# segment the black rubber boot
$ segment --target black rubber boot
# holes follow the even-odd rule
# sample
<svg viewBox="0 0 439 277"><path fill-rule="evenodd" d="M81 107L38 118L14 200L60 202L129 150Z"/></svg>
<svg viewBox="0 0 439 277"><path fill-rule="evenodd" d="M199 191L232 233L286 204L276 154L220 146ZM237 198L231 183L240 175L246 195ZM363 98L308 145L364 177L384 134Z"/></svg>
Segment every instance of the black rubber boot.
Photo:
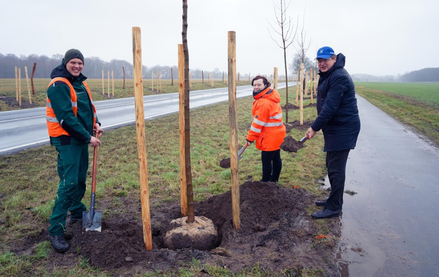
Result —
<svg viewBox="0 0 439 277"><path fill-rule="evenodd" d="M69 244L66 241L64 237L64 235L54 236L49 235L49 238L53 246L56 251L62 253L66 252L69 248Z"/></svg>

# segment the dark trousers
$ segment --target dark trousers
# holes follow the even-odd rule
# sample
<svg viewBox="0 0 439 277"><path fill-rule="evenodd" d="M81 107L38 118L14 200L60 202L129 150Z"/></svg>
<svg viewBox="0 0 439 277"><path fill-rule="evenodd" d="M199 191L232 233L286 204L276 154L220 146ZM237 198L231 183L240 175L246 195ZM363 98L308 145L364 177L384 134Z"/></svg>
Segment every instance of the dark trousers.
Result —
<svg viewBox="0 0 439 277"><path fill-rule="evenodd" d="M346 166L348 157L350 150L346 150L342 151L328 151L326 157L326 166L328 171L328 175L331 187L331 192L325 206L325 209L337 210L342 209L343 201L343 197L346 174Z"/></svg>
<svg viewBox="0 0 439 277"><path fill-rule="evenodd" d="M65 232L66 218L69 210L72 218L82 218L83 211L86 211L86 206L81 202L86 190L86 181L88 166L88 160L89 156L88 149L88 144L81 144L79 145L68 145L56 146L56 150L58 151L58 172L60 180L52 214L49 220L50 224L49 232L51 236L61 235Z"/></svg>
<svg viewBox="0 0 439 277"><path fill-rule="evenodd" d="M271 151L262 151L261 153L262 167L263 172L261 181L266 182L270 181L271 182L278 182L280 174L282 167L282 162L280 154L280 148L279 150Z"/></svg>

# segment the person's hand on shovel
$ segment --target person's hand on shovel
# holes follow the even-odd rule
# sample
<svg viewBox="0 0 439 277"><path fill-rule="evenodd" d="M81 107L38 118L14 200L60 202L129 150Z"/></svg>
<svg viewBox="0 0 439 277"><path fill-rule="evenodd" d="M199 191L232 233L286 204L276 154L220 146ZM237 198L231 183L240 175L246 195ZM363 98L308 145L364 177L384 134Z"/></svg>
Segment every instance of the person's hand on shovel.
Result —
<svg viewBox="0 0 439 277"><path fill-rule="evenodd" d="M93 130L95 136L91 136L90 142L89 143L94 147L99 146L101 145L101 141L97 138L101 135L102 135L103 131L99 124L97 122Z"/></svg>
<svg viewBox="0 0 439 277"><path fill-rule="evenodd" d="M246 148L252 144L253 143L247 140L246 141L245 148Z"/></svg>
<svg viewBox="0 0 439 277"><path fill-rule="evenodd" d="M310 127L307 131L305 135L306 138L309 139L313 138L315 136L316 132Z"/></svg>

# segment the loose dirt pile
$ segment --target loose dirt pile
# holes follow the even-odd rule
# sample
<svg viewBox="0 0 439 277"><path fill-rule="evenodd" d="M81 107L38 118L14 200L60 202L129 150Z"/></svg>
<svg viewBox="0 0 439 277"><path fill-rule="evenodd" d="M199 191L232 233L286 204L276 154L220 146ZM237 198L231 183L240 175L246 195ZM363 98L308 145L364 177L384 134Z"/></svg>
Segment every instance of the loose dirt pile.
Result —
<svg viewBox="0 0 439 277"><path fill-rule="evenodd" d="M127 198L126 204L126 216L103 216L103 224L102 233L90 232L82 233L81 221L71 227L74 236L72 240L70 250L64 255L74 262L74 256L80 255L89 260L91 265L120 274L136 274L134 273L173 271L191 262L194 258L205 264L220 266L236 273L258 265L260 269L276 273L288 271L293 276L303 268L323 270L325 276L338 276L338 270L334 262L334 253L337 238L332 236L322 236L315 221L310 218L307 208L316 198L304 189L287 189L273 183L247 182L240 186L240 214L241 224L239 229L235 229L233 225L231 192L209 198L205 201L195 204L195 215L210 218L217 228L218 234L217 248L210 251L202 251L188 248L175 250L170 250L163 247L163 239L170 226L171 220L181 217L179 203L163 207L151 207L151 214L153 245L153 250L146 251L143 240L140 205ZM331 234L340 234L340 221L337 217L326 221L329 227L327 231Z"/></svg>

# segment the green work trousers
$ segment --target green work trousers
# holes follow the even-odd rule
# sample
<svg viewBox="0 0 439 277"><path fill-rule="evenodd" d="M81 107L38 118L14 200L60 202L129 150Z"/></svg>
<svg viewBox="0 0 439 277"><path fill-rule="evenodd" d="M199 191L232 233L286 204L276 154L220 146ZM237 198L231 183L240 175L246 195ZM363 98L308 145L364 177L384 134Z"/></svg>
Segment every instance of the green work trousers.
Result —
<svg viewBox="0 0 439 277"><path fill-rule="evenodd" d="M73 144L69 145L64 145L56 146L56 150L58 151L58 172L60 180L53 210L50 220L49 234L53 236L62 235L65 231L67 212L70 211L71 217L74 218L81 219L83 211L86 211L86 206L81 202L86 190L86 181L89 159L88 144L82 144L78 145Z"/></svg>

